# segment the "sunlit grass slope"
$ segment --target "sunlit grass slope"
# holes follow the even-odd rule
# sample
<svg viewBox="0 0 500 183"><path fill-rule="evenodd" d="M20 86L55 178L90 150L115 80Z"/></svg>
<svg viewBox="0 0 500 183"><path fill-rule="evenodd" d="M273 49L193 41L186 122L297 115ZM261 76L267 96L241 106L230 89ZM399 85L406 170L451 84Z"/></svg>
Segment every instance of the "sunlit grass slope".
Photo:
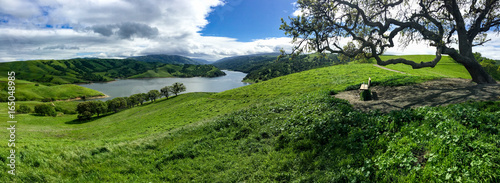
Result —
<svg viewBox="0 0 500 183"><path fill-rule="evenodd" d="M443 56L441 60L434 68L430 68L412 69L412 67L408 65L402 64L388 65L384 67L404 72L412 75L423 76L433 76L442 77L457 78L472 79L465 67L455 62L451 57L447 56ZM417 62L417 63L422 62L427 62L431 61L436 57L433 55L405 55L403 56L381 56L381 60L388 60L394 58L405 58Z"/></svg>
<svg viewBox="0 0 500 183"><path fill-rule="evenodd" d="M52 86L48 86L41 84L36 85L36 83L17 79L19 80L15 80L15 88L16 86L15 95L17 101L32 100L41 100L45 98L52 98L56 100L62 100L80 97L83 96L91 97L96 96L105 96L101 92L87 88L72 84L56 85ZM2 100L6 100L8 96L7 90L8 84L7 78L0 78L0 96Z"/></svg>
<svg viewBox="0 0 500 183"><path fill-rule="evenodd" d="M42 117L25 114L18 115L17 147L17 177L8 176L6 165L0 168L0 182L12 181L23 182L290 182L338 182L359 181L374 182L455 181L459 180L476 182L498 180L500 159L500 143L498 135L500 112L496 107L499 103L460 105L443 108L427 108L395 112L388 114L354 112L345 101L335 99L330 96L331 91L342 91L348 86L366 81L368 77L382 83L400 77L414 77L422 81L435 78L436 74L420 76L409 76L381 69L369 64L353 64L328 67L293 74L219 93L190 93L121 111L83 123L76 121L76 114L57 117ZM0 146L0 161L7 162L8 147L3 142ZM0 121L7 121L6 109L0 107ZM7 130L1 130L0 136L7 137ZM0 128L7 128L7 123L0 123Z"/></svg>

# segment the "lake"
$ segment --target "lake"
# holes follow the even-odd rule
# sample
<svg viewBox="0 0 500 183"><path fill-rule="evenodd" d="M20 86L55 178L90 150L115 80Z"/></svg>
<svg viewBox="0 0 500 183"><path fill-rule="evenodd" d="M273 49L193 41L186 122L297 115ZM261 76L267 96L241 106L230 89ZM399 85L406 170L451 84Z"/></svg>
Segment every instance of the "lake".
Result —
<svg viewBox="0 0 500 183"><path fill-rule="evenodd" d="M249 85L249 83L240 82L247 75L241 72L222 70L227 74L225 76L210 78L199 77L187 78L156 78L134 79L127 79L110 82L102 83L80 84L82 86L99 91L109 96L108 98L98 99L101 100L107 100L119 97L127 97L134 94L141 93L146 93L151 90L159 90L165 86L169 86L176 82L183 83L186 87L186 91L182 93L195 92L220 92L247 85Z"/></svg>

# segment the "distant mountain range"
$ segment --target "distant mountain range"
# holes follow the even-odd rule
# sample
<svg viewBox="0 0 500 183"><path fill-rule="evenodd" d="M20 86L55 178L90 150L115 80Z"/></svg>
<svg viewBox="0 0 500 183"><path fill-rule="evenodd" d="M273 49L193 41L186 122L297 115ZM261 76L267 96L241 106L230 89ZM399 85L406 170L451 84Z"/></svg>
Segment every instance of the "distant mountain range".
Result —
<svg viewBox="0 0 500 183"><path fill-rule="evenodd" d="M209 64L209 62L205 60L199 59L193 59L182 56L176 55L170 55L161 54L157 55L153 55L141 56L130 57L127 59L131 59L139 61L148 62L156 62L168 64L185 64L200 65Z"/></svg>

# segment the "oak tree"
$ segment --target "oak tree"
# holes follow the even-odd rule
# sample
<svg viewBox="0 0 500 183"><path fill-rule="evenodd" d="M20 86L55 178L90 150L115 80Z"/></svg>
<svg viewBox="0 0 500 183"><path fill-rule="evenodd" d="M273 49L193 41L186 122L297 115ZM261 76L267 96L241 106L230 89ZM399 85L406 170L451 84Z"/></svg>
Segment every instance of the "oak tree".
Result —
<svg viewBox="0 0 500 183"><path fill-rule="evenodd" d="M339 53L353 57L365 51L372 54L368 57L373 57L379 65L384 65L401 63L411 65L413 69L428 67L434 67L441 60L442 54L446 54L466 68L475 83L497 83L494 79L490 76L474 57L472 48L489 42L488 33L499 32L500 20L500 0L494 0L369 0L298 0L297 4L303 14L291 19L288 23L283 20L280 29L293 38L295 44L293 54L308 51ZM422 42L427 43L436 50L434 60L421 62L399 58L384 61L379 57L385 50L394 46L396 38L404 45L414 42ZM356 50L347 52L342 47L341 42L346 40L358 43Z"/></svg>

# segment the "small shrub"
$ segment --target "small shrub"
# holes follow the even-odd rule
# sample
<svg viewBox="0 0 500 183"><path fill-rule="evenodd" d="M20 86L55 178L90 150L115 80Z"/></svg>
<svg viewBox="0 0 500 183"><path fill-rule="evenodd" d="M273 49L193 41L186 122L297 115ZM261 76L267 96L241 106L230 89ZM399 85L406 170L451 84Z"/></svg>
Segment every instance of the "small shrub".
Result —
<svg viewBox="0 0 500 183"><path fill-rule="evenodd" d="M32 110L29 106L22 104L17 109L16 111L19 113L30 113Z"/></svg>
<svg viewBox="0 0 500 183"><path fill-rule="evenodd" d="M370 90L363 90L360 94L360 99L363 101L367 101L372 99L371 92Z"/></svg>
<svg viewBox="0 0 500 183"><path fill-rule="evenodd" d="M57 114L57 113L52 105L48 104L40 104L35 106L35 113L39 114L37 115L47 116L51 116L55 117Z"/></svg>
<svg viewBox="0 0 500 183"><path fill-rule="evenodd" d="M38 82L37 84L36 82L35 86L39 86Z"/></svg>

